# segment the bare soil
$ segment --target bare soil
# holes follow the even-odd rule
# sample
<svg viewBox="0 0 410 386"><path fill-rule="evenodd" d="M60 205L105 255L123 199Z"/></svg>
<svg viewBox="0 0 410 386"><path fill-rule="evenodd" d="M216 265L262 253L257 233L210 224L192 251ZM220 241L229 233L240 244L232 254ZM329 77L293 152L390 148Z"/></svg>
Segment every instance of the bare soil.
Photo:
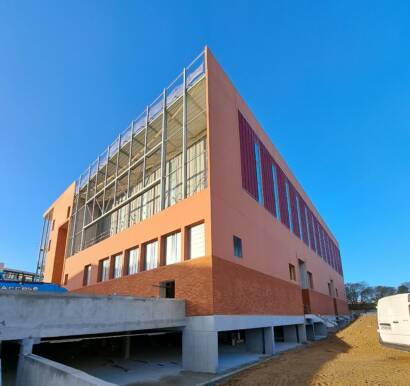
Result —
<svg viewBox="0 0 410 386"><path fill-rule="evenodd" d="M389 386L410 385L410 353L381 346L378 340L376 316L362 316L349 326L335 334L330 335L328 339L310 344L303 348L282 354L270 360L236 375L226 382L223 386L250 386L293 385L297 386L312 385L322 386L371 385Z"/></svg>

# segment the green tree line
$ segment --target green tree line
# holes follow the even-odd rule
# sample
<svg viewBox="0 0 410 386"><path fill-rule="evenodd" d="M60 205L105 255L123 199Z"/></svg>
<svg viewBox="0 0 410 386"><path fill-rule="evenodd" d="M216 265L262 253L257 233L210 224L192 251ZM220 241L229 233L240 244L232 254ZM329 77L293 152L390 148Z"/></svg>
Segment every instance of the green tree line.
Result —
<svg viewBox="0 0 410 386"><path fill-rule="evenodd" d="M405 282L397 287L389 286L370 286L365 282L359 282L357 283L346 283L345 285L347 300L350 305L363 305L376 304L379 299L383 297L401 293L410 293L410 282Z"/></svg>

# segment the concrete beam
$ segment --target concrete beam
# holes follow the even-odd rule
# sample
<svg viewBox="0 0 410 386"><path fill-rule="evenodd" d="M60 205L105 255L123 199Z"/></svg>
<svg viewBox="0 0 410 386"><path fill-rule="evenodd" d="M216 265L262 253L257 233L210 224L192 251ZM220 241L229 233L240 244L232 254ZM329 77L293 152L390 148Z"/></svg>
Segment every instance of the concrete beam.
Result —
<svg viewBox="0 0 410 386"><path fill-rule="evenodd" d="M185 310L185 300L176 299L142 298L120 296L108 296L65 294L23 293L0 293L0 340L18 340L30 337L48 338L60 336L81 335L177 327L182 327L186 325Z"/></svg>

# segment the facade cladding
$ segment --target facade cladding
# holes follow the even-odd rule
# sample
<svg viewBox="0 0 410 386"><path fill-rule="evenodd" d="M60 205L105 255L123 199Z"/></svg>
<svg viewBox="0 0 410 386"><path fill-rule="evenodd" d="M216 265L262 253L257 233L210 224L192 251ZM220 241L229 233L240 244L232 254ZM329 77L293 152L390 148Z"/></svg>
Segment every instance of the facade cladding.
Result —
<svg viewBox="0 0 410 386"><path fill-rule="evenodd" d="M309 313L333 316L347 313L342 267L338 243L277 151L209 50L205 51L126 129L54 203L46 213L37 274L45 280L62 284L72 292L144 296L173 296L186 299L188 316L197 317L252 317L256 320L262 316L297 318ZM213 328L218 331L217 321Z"/></svg>

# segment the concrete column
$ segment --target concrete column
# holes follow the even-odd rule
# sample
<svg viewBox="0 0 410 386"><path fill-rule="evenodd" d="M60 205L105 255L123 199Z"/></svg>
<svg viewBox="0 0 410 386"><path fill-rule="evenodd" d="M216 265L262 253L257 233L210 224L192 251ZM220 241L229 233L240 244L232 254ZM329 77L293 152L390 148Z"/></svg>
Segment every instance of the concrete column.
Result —
<svg viewBox="0 0 410 386"><path fill-rule="evenodd" d="M245 330L245 339L246 351L252 352L255 353L261 353L261 355L264 351L264 342L263 331L262 327L257 329L253 329Z"/></svg>
<svg viewBox="0 0 410 386"><path fill-rule="evenodd" d="M298 326L297 324L299 338L299 342L302 343L306 343L307 341L306 327L305 324L299 324Z"/></svg>
<svg viewBox="0 0 410 386"><path fill-rule="evenodd" d="M275 352L275 346L274 331L274 327L268 327L263 329L264 331L264 338L265 354L269 355L273 355Z"/></svg>
<svg viewBox="0 0 410 386"><path fill-rule="evenodd" d="M35 344L35 340L32 338L27 338L20 341L20 350L17 369L16 376L16 386L23 386L22 381L24 369L25 356L26 356L32 353L33 345Z"/></svg>
<svg viewBox="0 0 410 386"><path fill-rule="evenodd" d="M130 358L131 344L131 337L129 336L127 336L123 338L123 355L124 359L128 359Z"/></svg>
<svg viewBox="0 0 410 386"><path fill-rule="evenodd" d="M211 373L216 373L218 368L218 332L214 331L195 331L184 328L182 340L182 362L183 370L192 371Z"/></svg>

